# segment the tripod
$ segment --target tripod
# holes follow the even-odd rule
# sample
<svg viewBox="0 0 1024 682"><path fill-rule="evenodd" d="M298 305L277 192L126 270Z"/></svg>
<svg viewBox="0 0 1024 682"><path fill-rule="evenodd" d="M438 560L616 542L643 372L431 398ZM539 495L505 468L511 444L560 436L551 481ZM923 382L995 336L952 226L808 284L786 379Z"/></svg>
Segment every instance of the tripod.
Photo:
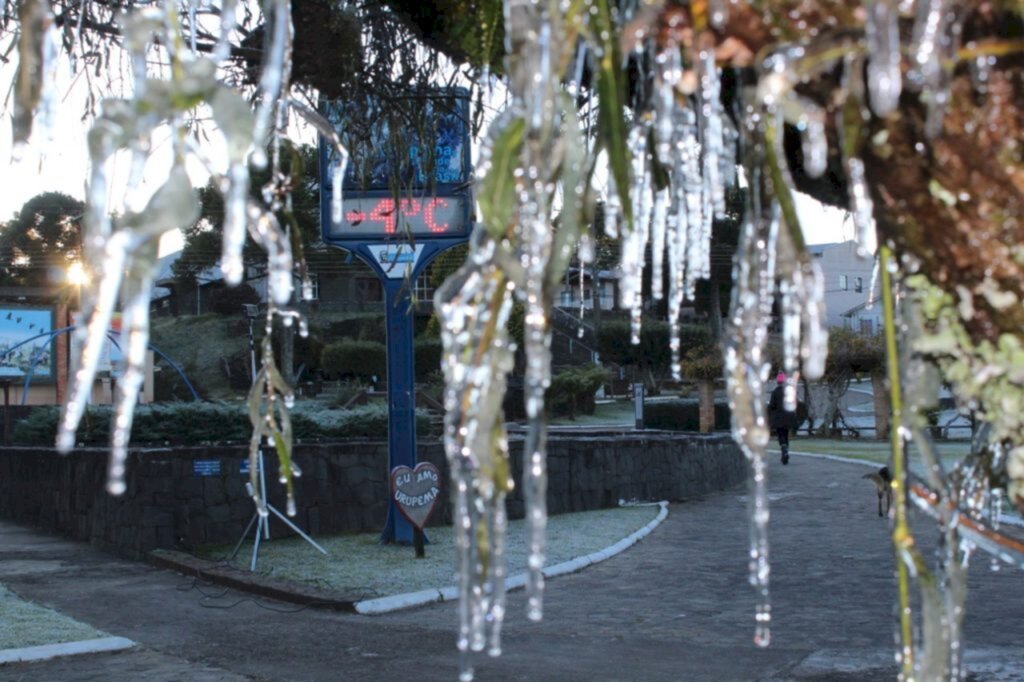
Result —
<svg viewBox="0 0 1024 682"><path fill-rule="evenodd" d="M270 540L270 523L269 514L264 515L256 511L251 519L228 559L230 561L237 555L246 537L255 523L254 545L250 567L250 571L255 571L261 539ZM268 512L273 514L305 540L324 555L329 554L326 550L271 504L267 500L263 450L260 446L257 459L257 472L261 498L264 502ZM254 321L258 314L258 306L251 304L242 304L249 321L248 333L249 337L252 383L255 384L256 370L256 359L254 343L253 326ZM246 491L251 497L254 493L251 482L246 482Z"/></svg>

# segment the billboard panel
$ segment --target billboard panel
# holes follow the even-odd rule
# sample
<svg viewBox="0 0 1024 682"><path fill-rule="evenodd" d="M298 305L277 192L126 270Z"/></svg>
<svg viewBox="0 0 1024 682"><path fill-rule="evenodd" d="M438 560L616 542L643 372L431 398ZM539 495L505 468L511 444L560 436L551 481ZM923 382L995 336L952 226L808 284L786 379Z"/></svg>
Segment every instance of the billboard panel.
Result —
<svg viewBox="0 0 1024 682"><path fill-rule="evenodd" d="M0 379L23 379L31 369L32 376L39 379L53 379L54 375L52 339L50 333L53 329L53 310L49 308L0 307Z"/></svg>

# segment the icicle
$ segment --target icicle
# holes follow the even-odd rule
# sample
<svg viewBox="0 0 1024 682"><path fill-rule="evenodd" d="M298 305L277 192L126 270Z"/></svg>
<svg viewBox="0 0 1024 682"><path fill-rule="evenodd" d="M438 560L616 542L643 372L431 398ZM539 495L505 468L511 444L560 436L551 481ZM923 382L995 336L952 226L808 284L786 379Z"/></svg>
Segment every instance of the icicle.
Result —
<svg viewBox="0 0 1024 682"><path fill-rule="evenodd" d="M621 218L622 212L621 200L619 196L613 179L609 175L608 182L605 209L603 228L605 235L611 238L619 238L619 222Z"/></svg>
<svg viewBox="0 0 1024 682"><path fill-rule="evenodd" d="M876 302L880 272L880 260L876 254L874 261L870 280L868 296L866 304L866 309L871 310Z"/></svg>
<svg viewBox="0 0 1024 682"><path fill-rule="evenodd" d="M237 24L237 16L236 16L238 0L222 0L220 15L220 35L213 51L212 58L215 63L220 64L230 56L231 48L231 38Z"/></svg>
<svg viewBox="0 0 1024 682"><path fill-rule="evenodd" d="M867 18L865 27L869 57L867 69L868 88L872 110L879 116L885 116L897 108L902 88L901 53L898 22L899 18L898 0L869 0L866 4Z"/></svg>
<svg viewBox="0 0 1024 682"><path fill-rule="evenodd" d="M619 283L620 305L631 311L631 343L639 344L640 335L642 304L642 279L645 262L645 254L650 230L652 182L647 159L647 144L650 122L649 118L632 128L628 142L633 165L633 176L638 179L631 192L631 200L634 219L633 231L624 237L622 245L621 268L621 275Z"/></svg>
<svg viewBox="0 0 1024 682"><path fill-rule="evenodd" d="M257 109L255 125L252 135L254 146L252 157L253 162L258 168L267 164L266 149L274 109L277 104L287 80L286 66L290 59L290 54L294 31L292 24L289 0L268 0L271 11L266 13L270 25L269 46L265 51L263 68L260 81L261 100Z"/></svg>
<svg viewBox="0 0 1024 682"><path fill-rule="evenodd" d="M870 253L870 244L874 237L875 229L875 222L873 216L874 207L867 185L863 161L858 158L852 157L844 160L847 172L847 184L855 230L855 240L859 256Z"/></svg>
<svg viewBox="0 0 1024 682"><path fill-rule="evenodd" d="M725 186L722 178L720 160L722 154L723 140L722 112L719 75L713 50L701 52L700 59L700 113L699 121L701 142L703 146L703 169L706 186L710 193L710 197L715 216L723 217L725 213Z"/></svg>
<svg viewBox="0 0 1024 682"><path fill-rule="evenodd" d="M800 62L810 56L804 46L793 46L774 53L765 59L762 65L763 73L758 82L757 95L767 111L794 125L801 132L803 167L809 177L819 177L827 169L828 149L825 127L825 110L810 99L797 94L795 88L797 84L815 73L813 68L807 73L800 71ZM822 59L818 60L826 66L832 62ZM818 69L825 68L819 64Z"/></svg>
<svg viewBox="0 0 1024 682"><path fill-rule="evenodd" d="M52 125L52 109L56 101L54 71L57 43L60 39L50 4L44 0L26 0L18 5L18 22L21 28L17 40L17 49L19 60L12 90L14 102L12 117L12 157L17 160L21 158L32 132L37 109L42 116L40 123L43 127Z"/></svg>
<svg viewBox="0 0 1024 682"><path fill-rule="evenodd" d="M330 171L332 184L331 219L334 224L341 222L343 213L343 181L350 158L349 152L343 145L334 125L320 114L298 100L290 100L290 107L302 118L312 125L320 135L324 139L330 144L336 157L332 162Z"/></svg>
<svg viewBox="0 0 1024 682"><path fill-rule="evenodd" d="M269 268L267 276L268 295L275 304L282 306L290 302L293 290L292 275L293 260L290 242L274 215L264 210L254 202L249 202L248 213L250 229L253 239L267 251ZM285 316L283 320L291 321L291 317Z"/></svg>
<svg viewBox="0 0 1024 682"><path fill-rule="evenodd" d="M681 159L680 164L685 207L685 223L681 220L680 229L685 224L685 238L681 240L680 248L686 259L684 290L683 296L690 299L694 297L696 286L696 280L703 268L704 258L704 247L701 243L701 233L704 223L704 191L706 187L700 171L700 148L694 127L688 122L684 126L680 147Z"/></svg>
<svg viewBox="0 0 1024 682"><path fill-rule="evenodd" d="M248 217L247 211L249 174L247 165L243 162L236 162L229 169L221 188L224 194L225 215L223 225L223 253L221 261L221 270L227 284L233 286L241 283L244 277L244 265L242 254Z"/></svg>
<svg viewBox="0 0 1024 682"><path fill-rule="evenodd" d="M198 0L189 0L187 4L189 20L189 39L190 49L193 54L197 54L197 35L198 31L197 22L197 4Z"/></svg>
<svg viewBox="0 0 1024 682"><path fill-rule="evenodd" d="M947 0L922 0L918 5L910 48L913 58L913 68L908 75L921 90L922 98L928 108L925 129L925 136L932 139L941 132L946 107L950 97L949 87L952 73L942 63L953 58L959 46L961 27L957 20L956 13Z"/></svg>
<svg viewBox="0 0 1024 682"><path fill-rule="evenodd" d="M114 496L126 492L125 465L134 412L145 377L146 355L149 338L149 313L157 253L157 242L149 242L144 253L134 259L142 262L131 268L131 276L125 281L123 292L121 346L126 368L117 383L117 393L110 437L111 447L107 478L107 491Z"/></svg>
<svg viewBox="0 0 1024 682"><path fill-rule="evenodd" d="M68 453L74 448L76 431L92 392L94 377L98 367L102 349L114 310L127 258L128 235L122 232L107 238L104 252L102 276L94 293L90 291L83 299L83 314L89 315L87 325L76 329L75 335L82 348L77 370L71 377L67 400L62 415L57 435L56 446L61 453Z"/></svg>
<svg viewBox="0 0 1024 682"><path fill-rule="evenodd" d="M806 378L813 381L819 379L824 375L828 344L828 332L825 302L825 278L818 261L812 261L802 266L803 302L803 324L800 355L804 372Z"/></svg>
<svg viewBox="0 0 1024 682"><path fill-rule="evenodd" d="M748 111L745 133L749 139L747 154L754 158L745 162L749 186L748 205L734 267L734 285L725 354L725 367L734 438L752 466L748 504L750 512L750 578L757 594L755 644L766 647L770 641L770 572L767 527L769 516L767 491L765 451L768 441L768 428L765 420L764 393L770 365L767 353L768 327L775 281L775 254L779 220L774 216L769 221L761 204L762 180L757 160L763 146L756 116Z"/></svg>
<svg viewBox="0 0 1024 682"><path fill-rule="evenodd" d="M944 16L946 12L946 0L920 0L917 4L917 14L913 28L911 47L912 54L917 72L916 76L924 84L930 85L936 83L938 71L942 68L939 62L939 51L938 44L944 25Z"/></svg>
<svg viewBox="0 0 1024 682"><path fill-rule="evenodd" d="M657 300L663 299L663 264L665 253L668 201L668 189L658 191L655 199L653 216L651 224L652 246L652 299Z"/></svg>
<svg viewBox="0 0 1024 682"><path fill-rule="evenodd" d="M796 389L798 382L801 330L801 321L803 309L803 275L800 269L795 269L790 278L783 279L780 285L782 300L782 314L783 368L790 379L785 383L784 394L784 409L789 412L795 411L797 402Z"/></svg>

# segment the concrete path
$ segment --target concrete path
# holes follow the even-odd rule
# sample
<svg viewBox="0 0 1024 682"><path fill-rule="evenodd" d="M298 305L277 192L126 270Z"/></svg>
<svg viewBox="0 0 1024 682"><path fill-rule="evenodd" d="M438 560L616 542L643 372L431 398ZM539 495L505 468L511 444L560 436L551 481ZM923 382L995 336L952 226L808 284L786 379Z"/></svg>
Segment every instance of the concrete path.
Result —
<svg viewBox="0 0 1024 682"><path fill-rule="evenodd" d="M875 496L864 467L798 456L786 467L771 463L774 640L767 650L752 645L754 597L747 583L745 488L672 505L669 517L651 536L628 551L583 572L549 581L544 622L526 622L522 592L512 594L501 659L479 658L477 669L479 680L763 680L808 680L841 682L893 679L894 581L887 522L876 516ZM450 603L374 617L295 607L200 583L180 574L111 558L90 548L0 522L0 581L24 598L49 606L116 636L127 637L140 645L127 651L0 667L0 680L38 681L69 680L455 680L454 608ZM1006 567L995 573L983 556L972 567L966 629L970 680L1024 680L1024 574ZM922 545L931 546L930 522L917 518Z"/></svg>

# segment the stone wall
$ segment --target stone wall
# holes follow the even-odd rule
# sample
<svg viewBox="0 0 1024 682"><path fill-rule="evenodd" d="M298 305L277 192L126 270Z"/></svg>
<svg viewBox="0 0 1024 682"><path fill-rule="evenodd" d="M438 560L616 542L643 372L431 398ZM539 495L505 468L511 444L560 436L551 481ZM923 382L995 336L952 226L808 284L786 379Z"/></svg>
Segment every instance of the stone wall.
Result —
<svg viewBox="0 0 1024 682"><path fill-rule="evenodd" d="M81 448L65 458L46 448L0 448L0 517L68 535L124 556L139 558L154 548L190 549L208 543L231 543L239 540L254 512L244 487L249 475L240 473L247 461L245 448L239 445L133 450L128 463L128 491L117 499L104 493L107 450ZM549 442L549 472L548 507L551 514L613 507L620 500L680 500L731 487L745 479L746 467L743 456L728 436L650 432L642 435L552 436ZM387 444L379 441L351 441L326 444L299 444L294 457L304 474L296 480L297 515L293 521L313 535L378 530L384 525L387 512ZM512 518L523 516L522 440L511 439L516 487L507 504ZM419 459L437 464L447 482L447 467L440 442L420 443ZM268 460L267 483L272 504L284 511L283 486L277 483L275 456ZM289 529L272 516L271 536L290 535ZM450 521L448 508L436 513L433 524Z"/></svg>

